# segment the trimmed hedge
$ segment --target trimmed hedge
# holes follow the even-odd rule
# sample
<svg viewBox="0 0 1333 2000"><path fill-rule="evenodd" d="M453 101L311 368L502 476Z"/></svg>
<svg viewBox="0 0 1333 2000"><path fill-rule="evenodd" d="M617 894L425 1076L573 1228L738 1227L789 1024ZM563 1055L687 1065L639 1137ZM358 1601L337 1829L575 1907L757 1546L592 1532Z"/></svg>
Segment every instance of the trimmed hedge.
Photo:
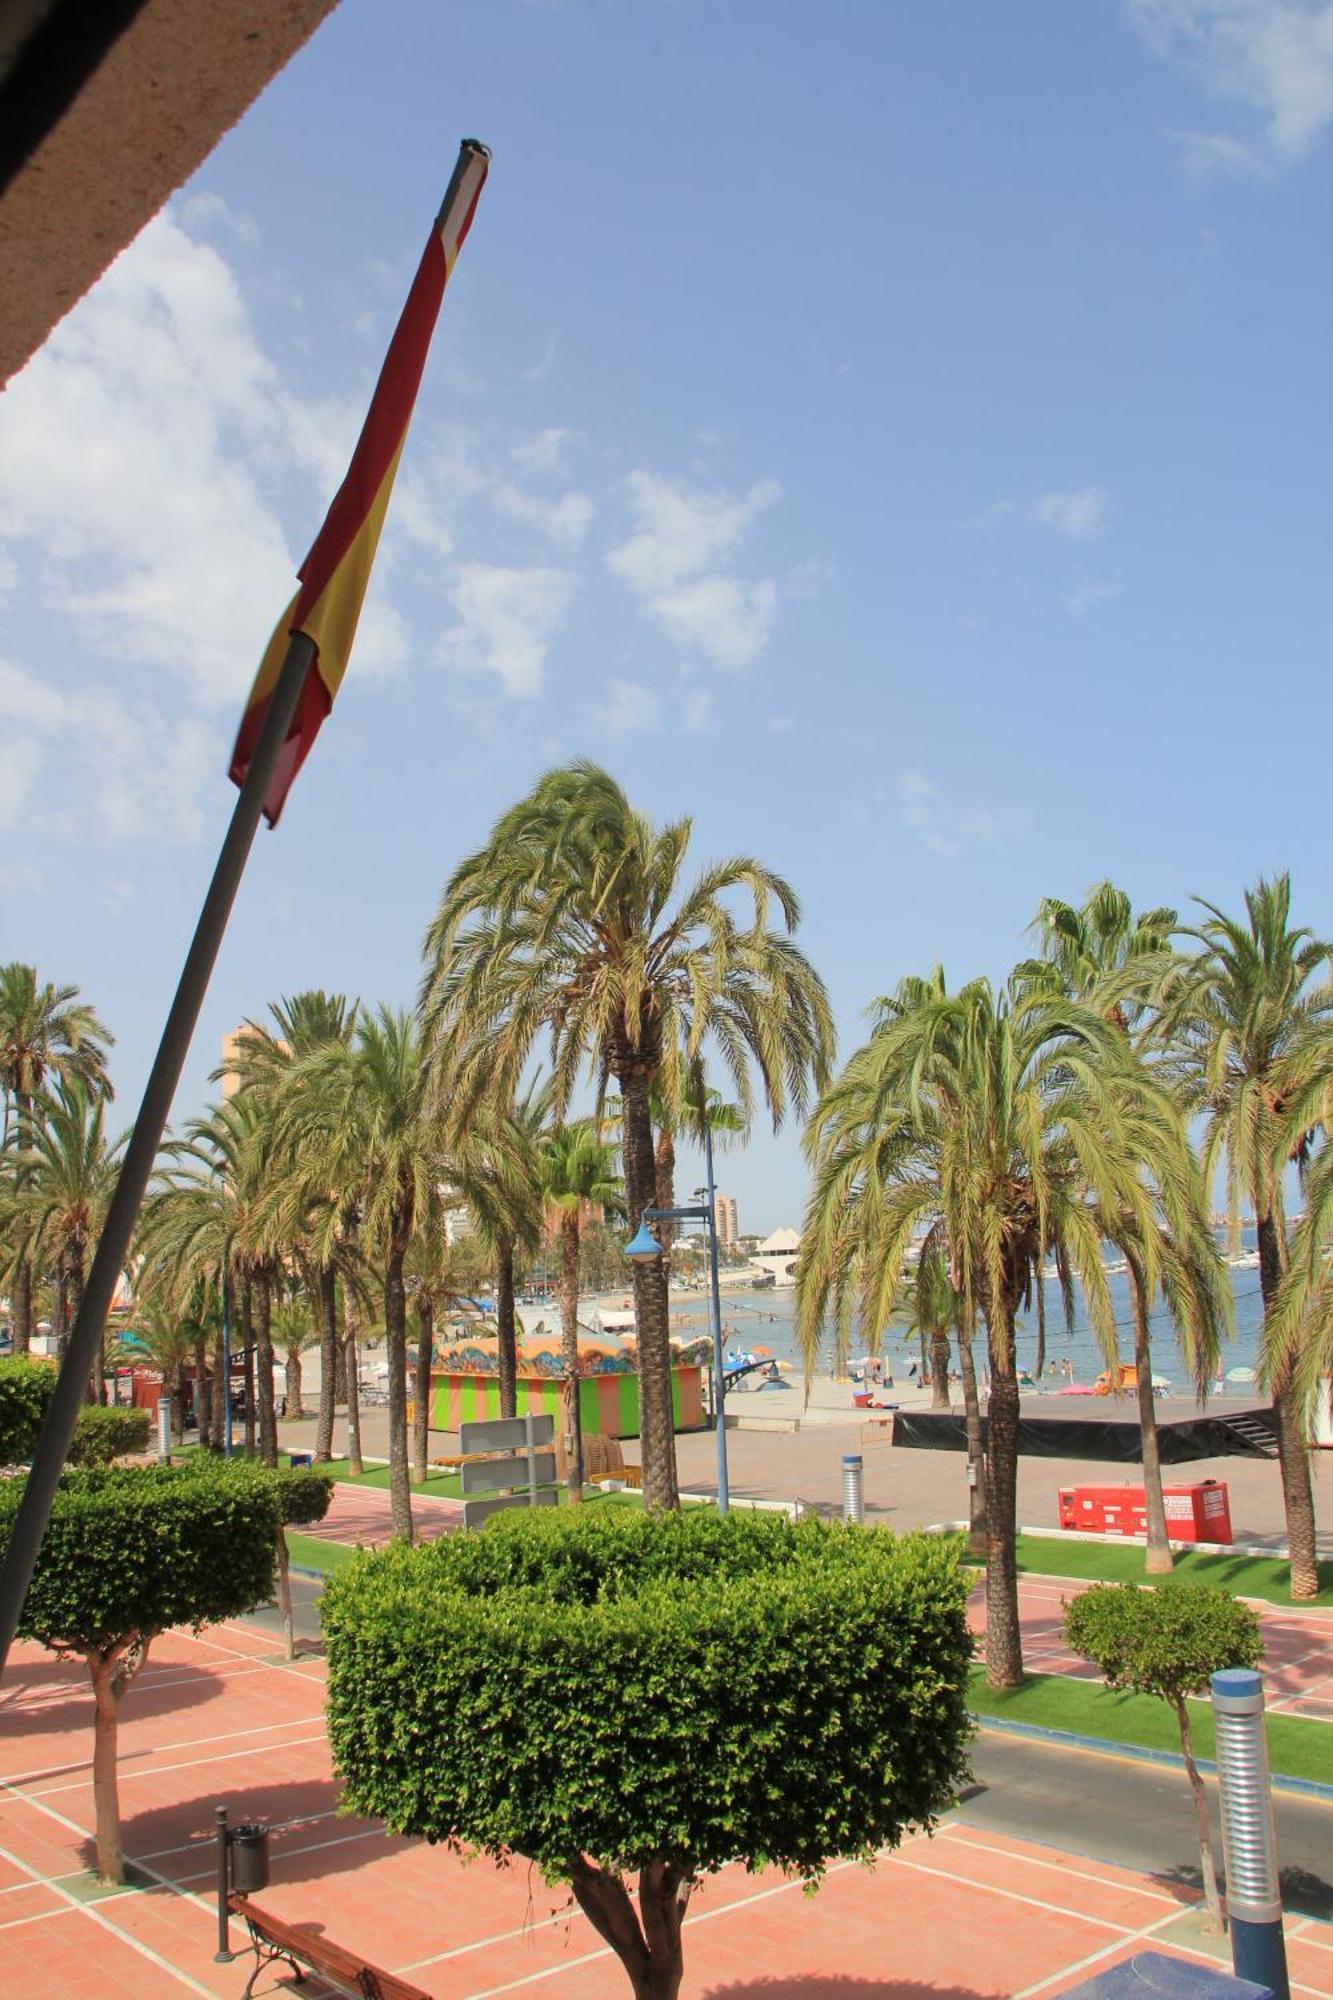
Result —
<svg viewBox="0 0 1333 2000"><path fill-rule="evenodd" d="M25 1462L31 1455L55 1386L56 1370L50 1365L20 1355L0 1359L0 1465L9 1466Z"/></svg>
<svg viewBox="0 0 1333 2000"><path fill-rule="evenodd" d="M897 1843L907 1825L929 1826L954 1800L967 1775L967 1677L973 1649L964 1614L967 1587L950 1542L742 1512L736 1514L585 1509L499 1516L485 1532L362 1555L327 1583L323 1603L331 1741L349 1809L382 1819L394 1830L493 1855L531 1857L551 1879L567 1879L581 1854L620 1872L666 1860L692 1878L738 1858L756 1868L773 1862L814 1880L832 1857L865 1857Z"/></svg>
<svg viewBox="0 0 1333 2000"><path fill-rule="evenodd" d="M18 1355L0 1360L0 1466L21 1465L32 1458L57 1382L57 1367L51 1362ZM106 1465L116 1458L138 1454L148 1447L153 1428L152 1412L120 1405L106 1406L88 1405L80 1410L67 1461L71 1465Z"/></svg>
<svg viewBox="0 0 1333 2000"><path fill-rule="evenodd" d="M148 1410L122 1406L101 1406L89 1405L79 1412L67 1462L73 1467L106 1466L117 1458L139 1454L147 1449L153 1427L152 1415Z"/></svg>

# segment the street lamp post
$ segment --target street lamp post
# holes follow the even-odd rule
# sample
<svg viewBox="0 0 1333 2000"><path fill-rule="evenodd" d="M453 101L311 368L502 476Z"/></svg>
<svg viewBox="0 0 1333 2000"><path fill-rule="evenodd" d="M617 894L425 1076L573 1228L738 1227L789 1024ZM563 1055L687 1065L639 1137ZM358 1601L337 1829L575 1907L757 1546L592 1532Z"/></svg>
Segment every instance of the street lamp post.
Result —
<svg viewBox="0 0 1333 2000"><path fill-rule="evenodd" d="M718 1513L724 1515L729 1512L729 1489L725 1419L725 1383L720 1304L717 1237L713 1177L711 1131L705 1123L705 1156L707 1185L702 1203L666 1209L644 1208L638 1231L626 1248L626 1255L633 1260L646 1260L662 1254L662 1246L647 1225L653 1221L702 1221L708 1230L710 1254L710 1312L713 1352L713 1396L717 1455Z"/></svg>

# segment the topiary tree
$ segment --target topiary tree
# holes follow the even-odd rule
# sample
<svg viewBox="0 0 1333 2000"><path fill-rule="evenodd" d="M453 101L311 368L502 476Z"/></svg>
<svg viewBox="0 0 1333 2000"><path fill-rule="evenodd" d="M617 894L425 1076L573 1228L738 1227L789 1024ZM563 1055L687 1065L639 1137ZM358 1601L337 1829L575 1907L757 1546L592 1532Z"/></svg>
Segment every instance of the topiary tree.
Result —
<svg viewBox="0 0 1333 2000"><path fill-rule="evenodd" d="M286 1529L312 1524L323 1519L330 1505L334 1482L331 1475L311 1469L282 1466L275 1475L281 1525L277 1543L277 1597L283 1620L286 1656L289 1660L297 1657L290 1589L289 1558Z"/></svg>
<svg viewBox="0 0 1333 2000"><path fill-rule="evenodd" d="M1205 1692L1212 1673L1229 1668L1257 1668L1264 1659L1258 1618L1253 1609L1217 1587L1171 1582L1149 1589L1130 1584L1093 1586L1066 1607L1065 1634L1073 1649L1094 1662L1111 1688L1156 1696L1167 1702L1177 1718L1183 1756L1194 1799L1203 1886L1209 1912L1219 1930L1226 1925L1218 1888L1205 1793L1193 1754L1187 1699Z"/></svg>
<svg viewBox="0 0 1333 2000"><path fill-rule="evenodd" d="M279 1480L261 1467L196 1455L186 1464L67 1471L61 1481L18 1627L18 1634L87 1663L95 1700L94 1791L98 1877L106 1884L124 1880L117 1783L117 1728L121 1700L146 1659L154 1636L175 1625L199 1627L244 1613L271 1596L282 1509ZM0 1554L9 1540L25 1482L20 1478L0 1481Z"/></svg>
<svg viewBox="0 0 1333 2000"><path fill-rule="evenodd" d="M754 1514L584 1509L499 1516L485 1533L363 1555L327 1584L324 1601L330 1737L349 1808L464 1852L535 1861L549 1881L566 1881L590 1922L622 1960L636 2000L675 2000L682 1977L681 1926L694 1883L730 1862L780 1867L814 1882L834 1857L869 1859L951 1806L967 1773L966 1681L972 1652L956 1550L944 1540ZM637 1909L625 1878L637 1874Z"/></svg>

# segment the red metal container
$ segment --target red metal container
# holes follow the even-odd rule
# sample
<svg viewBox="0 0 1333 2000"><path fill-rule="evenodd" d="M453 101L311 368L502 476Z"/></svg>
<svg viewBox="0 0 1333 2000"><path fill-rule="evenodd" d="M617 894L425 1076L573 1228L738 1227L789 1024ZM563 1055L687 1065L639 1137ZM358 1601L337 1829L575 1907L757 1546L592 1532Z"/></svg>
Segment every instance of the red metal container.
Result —
<svg viewBox="0 0 1333 2000"><path fill-rule="evenodd" d="M1142 1487L1122 1486L1082 1486L1059 1490L1060 1527L1084 1532L1126 1536L1147 1535L1146 1496ZM1232 1535L1227 1484L1208 1480L1187 1484L1167 1486L1163 1489L1168 1535L1175 1541L1230 1543Z"/></svg>

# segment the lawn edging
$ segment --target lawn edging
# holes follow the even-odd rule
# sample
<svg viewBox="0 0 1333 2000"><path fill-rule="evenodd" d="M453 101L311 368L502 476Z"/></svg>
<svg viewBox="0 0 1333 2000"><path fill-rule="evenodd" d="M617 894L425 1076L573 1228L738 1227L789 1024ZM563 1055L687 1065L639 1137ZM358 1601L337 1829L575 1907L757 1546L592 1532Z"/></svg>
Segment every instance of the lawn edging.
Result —
<svg viewBox="0 0 1333 2000"><path fill-rule="evenodd" d="M981 1714L974 1714L978 1729L1110 1755L1115 1755L1185 1771L1184 1759L1178 1754L1121 1741ZM1291 1776L1278 1772L1269 1772L1273 1790L1333 1802L1333 1785ZM1200 1772L1215 1776L1218 1768L1214 1760L1196 1756L1195 1763Z"/></svg>

